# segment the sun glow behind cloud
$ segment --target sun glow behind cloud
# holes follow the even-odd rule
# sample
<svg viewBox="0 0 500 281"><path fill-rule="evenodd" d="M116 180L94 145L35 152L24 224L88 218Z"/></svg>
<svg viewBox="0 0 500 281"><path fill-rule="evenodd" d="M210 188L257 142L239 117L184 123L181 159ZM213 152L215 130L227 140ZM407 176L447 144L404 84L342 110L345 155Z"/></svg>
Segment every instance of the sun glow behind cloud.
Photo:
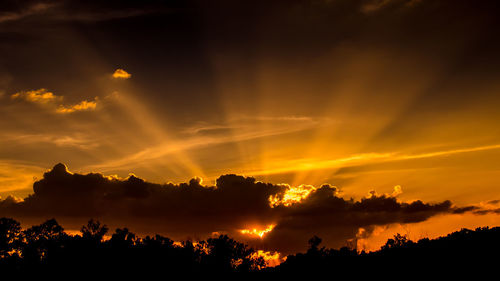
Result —
<svg viewBox="0 0 500 281"><path fill-rule="evenodd" d="M276 266L285 261L286 261L286 256L282 256L279 252L265 251L261 250L257 250L253 255L255 257L262 257L268 266L272 267Z"/></svg>
<svg viewBox="0 0 500 281"><path fill-rule="evenodd" d="M281 196L276 195L276 196L269 196L270 207L275 207L281 205L285 206L289 206L295 203L299 203L303 200L308 197L310 193L317 189L311 185L301 185L296 187L288 186L290 185L285 185L287 189L286 189L285 193Z"/></svg>
<svg viewBox="0 0 500 281"><path fill-rule="evenodd" d="M276 225L273 224L266 226L266 228L262 229L257 228L245 229L240 230L240 233L246 235L252 236L260 238L264 238L265 235L273 230L275 226Z"/></svg>

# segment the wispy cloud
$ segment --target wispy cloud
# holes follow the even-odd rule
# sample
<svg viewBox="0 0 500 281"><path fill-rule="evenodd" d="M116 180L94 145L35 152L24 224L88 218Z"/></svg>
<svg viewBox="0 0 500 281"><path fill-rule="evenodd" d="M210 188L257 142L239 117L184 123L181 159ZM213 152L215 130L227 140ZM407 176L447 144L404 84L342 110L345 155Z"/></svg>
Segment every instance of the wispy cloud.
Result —
<svg viewBox="0 0 500 281"><path fill-rule="evenodd" d="M42 143L43 144L51 144L55 145L59 147L73 147L81 149L88 149L97 147L100 144L94 139L82 134L50 134L46 133L42 134L16 133L5 133L0 135L0 143L4 143L7 142L20 144L25 145Z"/></svg>
<svg viewBox="0 0 500 281"><path fill-rule="evenodd" d="M44 15L43 20L62 21L96 22L134 17L150 14L167 13L172 12L173 9L160 3L159 4L145 7L144 3L123 3L123 1L103 1L78 1L56 0L36 0L34 1L10 1L16 3L12 9L0 11L0 23L7 22L18 21L33 16Z"/></svg>
<svg viewBox="0 0 500 281"><path fill-rule="evenodd" d="M444 156L463 153L474 152L489 150L500 149L500 144L492 144L494 145L489 145L472 147L457 149L438 151L426 153L402 155L396 158L395 160L417 159Z"/></svg>
<svg viewBox="0 0 500 281"><path fill-rule="evenodd" d="M25 91L21 91L11 95L11 100L21 100L37 104L44 106L57 113L66 114L75 112L80 111L86 111L95 110L97 106L97 98L93 101L84 100L80 102L73 105L66 105L62 104L63 96L56 95L52 92L46 89L42 88L41 89Z"/></svg>
<svg viewBox="0 0 500 281"><path fill-rule="evenodd" d="M57 4L51 3L35 3L22 9L18 11L14 11L0 12L0 23L19 20L33 15L41 14L45 12L56 5Z"/></svg>
<svg viewBox="0 0 500 281"><path fill-rule="evenodd" d="M188 135L186 139L166 141L156 145L147 147L125 157L105 162L101 164L89 166L92 169L99 169L104 170L129 167L138 163L162 158L168 155L181 151L188 151L198 148L228 143L236 143L244 141L293 133L318 127L329 122L329 119L317 119L310 117L291 118L285 117L276 117L265 119L269 124L269 128L261 128L254 122L258 119L252 118L241 118L224 125L218 125L202 123L196 125L182 132ZM225 132L219 134L214 132L223 130ZM275 123L269 123L270 121L275 121Z"/></svg>
<svg viewBox="0 0 500 281"><path fill-rule="evenodd" d="M360 10L362 13L367 14L373 13L388 7L409 8L413 7L419 4L422 0L396 0L398 1L392 0L369 0L367 1L363 1L361 5Z"/></svg>
<svg viewBox="0 0 500 281"><path fill-rule="evenodd" d="M268 175L292 172L315 170L333 169L348 166L362 165L378 163L390 162L421 159L439 157L458 154L500 149L500 144L495 144L493 145L489 145L447 150L437 151L415 154L403 153L405 152L368 153L354 154L346 157L324 160L325 159L307 158L286 160L273 162L268 169L251 171L242 171L243 173L257 175Z"/></svg>
<svg viewBox="0 0 500 281"><path fill-rule="evenodd" d="M13 99L21 99L29 102L36 103L46 104L52 102L62 101L62 97L54 95L54 94L46 89L42 88L37 90L22 91L11 95L12 100Z"/></svg>
<svg viewBox="0 0 500 281"><path fill-rule="evenodd" d="M66 114L68 113L72 113L78 111L84 111L95 110L97 106L97 102L95 101L87 101L85 100L77 104L70 106L66 106L60 105L58 109L57 110L58 113Z"/></svg>

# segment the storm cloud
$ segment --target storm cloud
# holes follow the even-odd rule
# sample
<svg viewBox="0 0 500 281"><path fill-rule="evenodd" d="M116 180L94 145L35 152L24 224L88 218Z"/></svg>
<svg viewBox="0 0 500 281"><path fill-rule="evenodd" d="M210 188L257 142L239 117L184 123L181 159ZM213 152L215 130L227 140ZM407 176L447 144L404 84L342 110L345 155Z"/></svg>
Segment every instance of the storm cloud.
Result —
<svg viewBox="0 0 500 281"><path fill-rule="evenodd" d="M34 193L21 201L10 197L0 202L0 215L24 219L49 218L54 217L69 225L81 223L90 218L97 218L108 224L124 225L141 233L150 233L157 232L177 238L195 237L204 238L215 233L226 233L265 248L289 252L303 249L308 238L314 235L320 235L331 246L340 246L347 240L355 237L360 227L368 230L374 226L398 223L414 223L424 221L435 215L468 212L476 209L467 207L457 208L449 201L434 203L426 203L421 201L401 202L391 195L378 195L373 191L370 197L357 200L339 197L337 188L327 184L312 190L307 197L290 204L270 204L270 198L282 198L291 187L284 184L275 184L259 182L253 178L235 175L224 175L217 178L215 186L203 185L200 178L194 178L187 183L173 184L154 184L132 175L125 179L106 176L98 173L80 174L70 172L64 164L57 164L32 186ZM274 225L274 229L262 237L249 237L242 234L240 230L255 227L264 228L269 225Z"/></svg>

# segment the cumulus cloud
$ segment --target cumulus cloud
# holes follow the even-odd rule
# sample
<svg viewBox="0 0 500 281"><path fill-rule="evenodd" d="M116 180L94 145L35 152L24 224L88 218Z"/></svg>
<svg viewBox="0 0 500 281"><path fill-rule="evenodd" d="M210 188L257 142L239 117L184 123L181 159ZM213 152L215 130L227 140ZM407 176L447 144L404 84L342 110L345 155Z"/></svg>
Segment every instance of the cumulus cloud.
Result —
<svg viewBox="0 0 500 281"><path fill-rule="evenodd" d="M34 194L29 196L22 201L17 200L1 201L0 214L20 218L45 218L54 217L80 223L91 217L99 218L105 222L129 227L140 232L159 232L179 238L194 237L204 238L215 232L226 233L244 240L286 253L301 250L312 235L319 235L333 246L341 246L346 240L356 237L360 228L369 230L376 226L398 223L412 223L424 221L433 216L440 214L461 213L472 210L456 207L449 201L434 203L425 203L421 201L401 202L391 195L376 195L358 200L340 198L336 186L326 185L311 189L308 195L290 204L271 204L271 198L286 198L285 194L292 188L287 185L258 182L254 178L235 175L224 175L218 178L214 186L204 186L198 177L186 183L174 184L158 184L150 183L133 175L123 179L105 176L99 173L81 174L70 172L64 164L57 164L33 185ZM263 235L250 235L255 232Z"/></svg>
<svg viewBox="0 0 500 281"><path fill-rule="evenodd" d="M131 76L132 75L123 69L116 69L114 73L112 75L113 78L120 79L129 79Z"/></svg>

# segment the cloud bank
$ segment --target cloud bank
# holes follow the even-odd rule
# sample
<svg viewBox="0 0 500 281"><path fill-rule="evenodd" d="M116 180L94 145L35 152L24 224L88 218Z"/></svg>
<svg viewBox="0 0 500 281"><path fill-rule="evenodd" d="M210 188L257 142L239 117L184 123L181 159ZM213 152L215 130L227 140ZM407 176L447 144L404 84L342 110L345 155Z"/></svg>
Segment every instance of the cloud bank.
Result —
<svg viewBox="0 0 500 281"><path fill-rule="evenodd" d="M97 218L108 224L124 225L138 232L160 232L174 238L182 239L187 237L204 238L215 233L226 233L255 245L287 253L304 249L307 239L314 235L320 236L331 246L342 246L349 239L355 238L360 227L368 232L376 226L398 223L417 223L440 214L449 214L476 211L476 207L456 207L449 201L426 203L421 201L401 202L391 195L378 195L373 191L369 197L358 200L340 198L336 187L326 184L318 188L308 186L308 194L294 201L284 200L297 190L287 185L258 182L254 178L230 174L218 177L215 186L201 185L201 179L195 178L186 183L153 184L132 175L125 179L107 176L98 173L82 174L70 172L64 164L57 164L32 186L35 193L20 201L10 196L0 202L0 215L22 219L31 218L47 218L54 217L65 222L78 224L90 218Z"/></svg>

